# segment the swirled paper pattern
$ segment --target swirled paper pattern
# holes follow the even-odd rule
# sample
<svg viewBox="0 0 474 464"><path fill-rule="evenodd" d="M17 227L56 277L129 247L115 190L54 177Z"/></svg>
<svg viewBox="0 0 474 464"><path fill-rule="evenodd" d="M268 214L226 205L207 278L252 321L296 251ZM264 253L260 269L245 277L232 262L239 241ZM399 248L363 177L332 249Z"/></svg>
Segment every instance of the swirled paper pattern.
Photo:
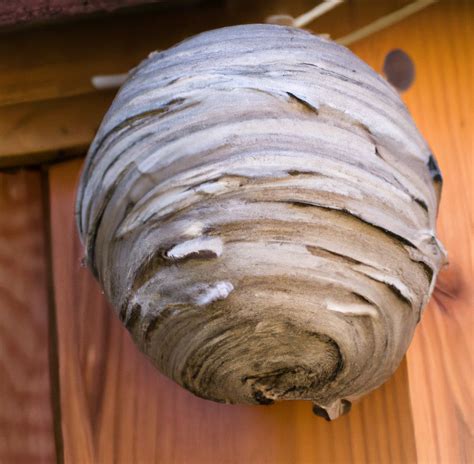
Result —
<svg viewBox="0 0 474 464"><path fill-rule="evenodd" d="M351 401L383 383L401 362L434 284L445 254L434 233L441 177L434 159L395 90L346 48L298 29L271 25L246 25L210 31L187 40L166 51L153 54L130 73L102 123L87 158L77 199L77 217L88 263L137 344L163 373L198 396L222 402L267 404L277 400L304 399L314 401L315 411L331 419L346 411Z"/></svg>

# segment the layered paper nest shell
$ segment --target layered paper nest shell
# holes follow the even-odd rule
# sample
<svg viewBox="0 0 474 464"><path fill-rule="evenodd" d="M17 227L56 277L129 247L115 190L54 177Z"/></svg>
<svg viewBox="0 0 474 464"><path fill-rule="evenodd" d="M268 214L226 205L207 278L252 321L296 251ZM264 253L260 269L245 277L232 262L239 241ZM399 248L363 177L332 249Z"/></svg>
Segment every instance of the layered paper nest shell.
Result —
<svg viewBox="0 0 474 464"><path fill-rule="evenodd" d="M153 53L130 74L103 121L87 157L77 199L77 218L88 263L138 346L164 374L197 395L220 402L268 404L276 400L313 400L316 412L332 418L347 410L351 401L383 383L400 364L431 291L445 255L434 233L441 178L436 163L394 88L344 47L294 28L269 25L247 25L206 32L159 53Z"/></svg>

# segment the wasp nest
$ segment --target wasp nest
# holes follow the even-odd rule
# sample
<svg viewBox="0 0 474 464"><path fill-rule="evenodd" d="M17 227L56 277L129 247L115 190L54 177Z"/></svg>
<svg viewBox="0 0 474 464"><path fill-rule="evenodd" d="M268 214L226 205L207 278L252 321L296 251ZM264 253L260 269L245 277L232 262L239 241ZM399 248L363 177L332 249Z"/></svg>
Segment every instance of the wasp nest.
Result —
<svg viewBox="0 0 474 464"><path fill-rule="evenodd" d="M140 349L148 355L160 371L196 395L219 402L267 404L277 400L312 400L316 412L332 419L348 409L351 401L382 384L399 365L430 295L444 255L434 231L441 178L436 163L395 90L346 48L298 29L271 25L246 25L203 33L161 53L154 53L131 72L104 119L87 157L77 199L77 217L88 263Z"/></svg>

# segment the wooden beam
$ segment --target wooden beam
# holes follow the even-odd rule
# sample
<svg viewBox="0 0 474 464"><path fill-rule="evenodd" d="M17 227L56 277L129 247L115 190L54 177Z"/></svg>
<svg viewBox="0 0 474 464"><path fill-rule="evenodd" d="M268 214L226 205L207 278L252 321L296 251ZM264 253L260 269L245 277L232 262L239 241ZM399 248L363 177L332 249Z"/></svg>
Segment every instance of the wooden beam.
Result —
<svg viewBox="0 0 474 464"><path fill-rule="evenodd" d="M103 116L112 102L115 91L100 92L79 96L7 106L0 109L0 168L8 168L22 165L35 164L63 159L76 154L85 152L101 122Z"/></svg>

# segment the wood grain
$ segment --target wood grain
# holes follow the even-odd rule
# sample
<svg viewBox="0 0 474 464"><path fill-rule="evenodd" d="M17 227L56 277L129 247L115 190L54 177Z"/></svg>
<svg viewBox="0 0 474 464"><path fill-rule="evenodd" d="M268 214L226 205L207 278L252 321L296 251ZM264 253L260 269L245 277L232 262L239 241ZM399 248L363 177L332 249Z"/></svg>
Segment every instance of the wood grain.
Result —
<svg viewBox="0 0 474 464"><path fill-rule="evenodd" d="M54 285L57 311L62 420L65 462L138 463L235 463L378 462L414 462L416 458L408 390L406 364L402 364L390 382L354 406L351 414L329 424L312 414L310 404L306 402L287 402L271 406L234 406L218 404L197 398L159 374L136 348L118 319L106 303L90 273L81 264L82 255L73 220L73 205L80 164L78 160L50 167L51 227L52 233Z"/></svg>
<svg viewBox="0 0 474 464"><path fill-rule="evenodd" d="M115 92L111 91L90 94L8 106L0 108L0 137L2 141L0 151L0 168L22 165L37 164L48 161L50 162L80 153L87 147L100 124L101 120L111 103Z"/></svg>
<svg viewBox="0 0 474 464"><path fill-rule="evenodd" d="M0 463L48 463L54 460L55 452L49 371L48 348L48 308L45 253L41 196L40 172L20 172L16 174L0 174Z"/></svg>
<svg viewBox="0 0 474 464"><path fill-rule="evenodd" d="M444 177L444 185L438 223L439 236L447 249L450 263L440 275L431 303L425 312L407 356L412 406L419 462L465 463L474 462L474 379L473 345L474 316L472 310L474 306L472 259L472 207L473 93L472 89L474 54L473 38L474 18L474 3L467 2L441 2L417 15L370 38L355 44L352 49L376 69L380 70L386 53L395 48L402 48L414 60L416 71L415 83L403 97L437 158Z"/></svg>

